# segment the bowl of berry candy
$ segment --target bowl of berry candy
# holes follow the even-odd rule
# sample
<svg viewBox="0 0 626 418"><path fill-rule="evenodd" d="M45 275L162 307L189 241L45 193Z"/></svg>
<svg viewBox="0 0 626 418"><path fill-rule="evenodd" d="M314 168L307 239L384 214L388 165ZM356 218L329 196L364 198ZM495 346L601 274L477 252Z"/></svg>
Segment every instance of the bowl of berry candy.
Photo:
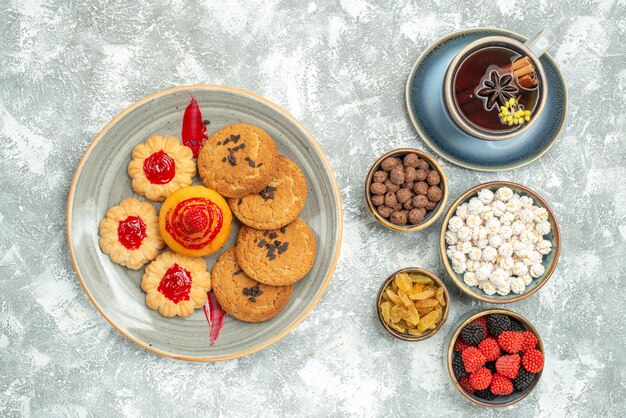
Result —
<svg viewBox="0 0 626 418"><path fill-rule="evenodd" d="M453 385L460 394L474 404L489 407L501 407L508 406L520 401L531 393L539 382L544 366L544 346L538 332L528 320L514 312L502 309L489 309L474 314L462 321L453 334L447 350L446 365Z"/></svg>

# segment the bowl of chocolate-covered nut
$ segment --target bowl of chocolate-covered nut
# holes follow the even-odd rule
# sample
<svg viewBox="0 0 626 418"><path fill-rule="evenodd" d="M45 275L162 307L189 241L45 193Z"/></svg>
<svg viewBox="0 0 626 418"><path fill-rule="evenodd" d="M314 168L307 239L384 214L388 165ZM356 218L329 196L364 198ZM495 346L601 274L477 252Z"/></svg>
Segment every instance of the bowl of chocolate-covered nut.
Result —
<svg viewBox="0 0 626 418"><path fill-rule="evenodd" d="M371 213L381 224L395 231L410 232L422 230L433 224L443 212L448 198L447 180L441 166L429 155L418 150L405 148L391 151L378 158L369 170L365 184L365 199Z"/></svg>

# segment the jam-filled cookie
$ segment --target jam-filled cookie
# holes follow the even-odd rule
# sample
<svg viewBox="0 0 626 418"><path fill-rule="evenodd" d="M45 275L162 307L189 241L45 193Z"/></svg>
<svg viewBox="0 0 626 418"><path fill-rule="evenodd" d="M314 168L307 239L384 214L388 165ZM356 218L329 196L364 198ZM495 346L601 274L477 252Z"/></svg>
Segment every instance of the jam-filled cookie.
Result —
<svg viewBox="0 0 626 418"><path fill-rule="evenodd" d="M155 258L164 244L159 234L158 219L155 208L149 203L140 201L134 198L128 198L121 201L119 205L110 208L100 223L99 228L99 245L103 252L109 255L112 261L116 263L134 270L141 268L145 263Z"/></svg>
<svg viewBox="0 0 626 418"><path fill-rule="evenodd" d="M235 124L224 128L216 132L204 142L198 158L198 171L206 186L215 190L226 197L237 198L253 193L258 193L266 187L274 174L278 161L278 150L272 138L263 130L255 126L244 124Z"/></svg>
<svg viewBox="0 0 626 418"><path fill-rule="evenodd" d="M292 293L292 286L269 286L258 282L249 277L237 264L235 253L235 248L230 248L221 255L213 268L211 275L213 290L220 304L225 311L237 319L247 322L261 322L269 320L279 313L289 300Z"/></svg>
<svg viewBox="0 0 626 418"><path fill-rule="evenodd" d="M133 149L131 162L128 167L128 173L131 178L132 187L135 192L151 200L162 201L173 192L183 187L191 185L193 177L196 173L196 167L191 149L180 144L177 138L154 135L144 142L139 144Z"/></svg>
<svg viewBox="0 0 626 418"><path fill-rule="evenodd" d="M178 254L194 257L200 257L213 253L221 248L227 240L231 229L232 214L228 205L222 196L213 190L198 185L183 188L175 192L167 198L161 207L159 215L159 227L161 235L168 246Z"/></svg>
<svg viewBox="0 0 626 418"><path fill-rule="evenodd" d="M146 303L149 308L156 310L164 317L172 317L176 315L183 317L189 316L194 310L203 306L207 300L207 293L211 288L211 277L207 270L205 261L201 258L186 257L166 250L147 266L142 278L141 287L146 293Z"/></svg>
<svg viewBox="0 0 626 418"><path fill-rule="evenodd" d="M279 228L288 224L298 217L304 206L307 196L307 185L304 175L297 165L284 156L280 156L276 171L271 181L261 192L234 199L228 198L229 205L237 218L243 223L254 228L266 230Z"/></svg>
<svg viewBox="0 0 626 418"><path fill-rule="evenodd" d="M237 242L236 251L237 263L247 275L259 282L273 286L283 286L295 283L306 275L312 267L316 252L316 243L312 232L305 222L298 218L291 223L279 229L263 231L244 226L240 229Z"/></svg>

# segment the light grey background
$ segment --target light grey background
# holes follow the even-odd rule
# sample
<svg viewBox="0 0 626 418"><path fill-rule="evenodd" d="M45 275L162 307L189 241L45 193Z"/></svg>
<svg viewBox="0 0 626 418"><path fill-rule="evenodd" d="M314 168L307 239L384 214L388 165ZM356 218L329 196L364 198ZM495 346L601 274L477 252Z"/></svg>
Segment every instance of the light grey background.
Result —
<svg viewBox="0 0 626 418"><path fill-rule="evenodd" d="M508 1L406 1L342 0L338 2L276 0L93 2L14 0L0 4L0 416L279 415L419 415L620 416L626 407L625 303L626 242L626 5L625 0L512 2ZM345 229L341 259L326 295L308 319L281 342L247 358L216 364L191 364L160 357L135 346L100 317L82 290L69 259L65 235L65 200L73 172L90 139L116 114L139 98L164 88L193 83L212 83L234 86L255 92L285 107L309 129L325 149L336 172L344 203ZM570 98L568 125L552 151L528 167L501 173L478 173L444 163L453 199L469 187L486 180L511 179L537 190L555 209L562 228L563 250L557 272L536 296L510 306L537 325L546 344L547 366L535 394L508 410L482 410L466 403L453 389L443 367L442 350L460 315L489 305L473 302L452 288L453 312L441 334L423 343L409 344L386 337L374 316L373 298L381 280L399 268L415 265L443 273L436 246L440 222L423 232L404 235L383 229L367 213L362 196L362 181L371 162L384 151L404 146L426 149L409 122L404 103L404 82L413 62L431 42L455 29L478 26L502 27L529 36L545 25L555 28L559 39L552 52L568 83Z"/></svg>

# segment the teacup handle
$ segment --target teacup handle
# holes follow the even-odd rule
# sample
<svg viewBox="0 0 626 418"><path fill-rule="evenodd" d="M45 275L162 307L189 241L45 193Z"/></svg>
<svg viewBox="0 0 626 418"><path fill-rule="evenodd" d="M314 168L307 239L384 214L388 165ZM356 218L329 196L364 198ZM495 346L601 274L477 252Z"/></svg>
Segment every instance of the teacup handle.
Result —
<svg viewBox="0 0 626 418"><path fill-rule="evenodd" d="M554 44L556 40L556 36L554 32L548 28L544 28L543 30L532 39L526 42L525 45L536 57L540 57L542 55Z"/></svg>

